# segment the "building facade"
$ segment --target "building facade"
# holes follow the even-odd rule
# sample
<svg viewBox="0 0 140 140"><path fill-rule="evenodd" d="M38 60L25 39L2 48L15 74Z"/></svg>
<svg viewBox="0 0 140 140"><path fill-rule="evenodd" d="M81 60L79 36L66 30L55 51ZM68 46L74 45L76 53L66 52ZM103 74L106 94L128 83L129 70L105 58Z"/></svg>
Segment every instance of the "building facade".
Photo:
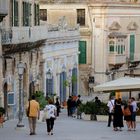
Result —
<svg viewBox="0 0 140 140"><path fill-rule="evenodd" d="M64 58L65 62L68 61L67 56L72 61L71 66L72 70L77 72L74 73L77 77L78 73L77 65L78 55L78 51L79 29L76 27L72 29L67 27L65 30L57 27L51 27L46 24L44 25L40 25L39 14L39 0L12 0L7 2L7 16L5 17L0 13L0 17L4 17L1 21L0 26L1 30L0 35L1 36L0 43L1 48L0 53L0 68L1 66L0 73L0 106L4 107L6 111L6 116L9 118L13 118L17 117L19 109L20 103L22 113L24 113L24 108L27 102L31 95L37 91L44 91L44 96L56 93L62 100L63 103L65 99L60 96L65 96L66 101L68 90L66 87L62 87L61 90L67 90L61 95L58 91L55 81L54 82L56 73L54 72L53 65L48 65L48 59L54 61L56 57L60 57ZM63 64L65 67L65 70L71 70L67 63L64 63L61 61L57 66L61 67L57 69L61 69ZM49 70L53 74L54 78L53 80L51 79L47 80L46 74ZM24 70L22 75L19 74L18 67L21 62L22 62ZM71 85L71 90L77 91L78 87L78 81L76 81L73 88ZM67 45L71 51L70 53L65 51ZM56 81L60 83L63 81L61 79L60 81ZM60 74L63 71L59 70Z"/></svg>
<svg viewBox="0 0 140 140"><path fill-rule="evenodd" d="M51 24L55 24L61 16L65 16L69 25L72 27L78 23L80 27L79 56L79 84L80 94L87 95L91 92L92 94L94 85L95 85L124 76L125 73L132 74L139 74L140 70L139 71L140 54L139 56L140 51L139 44L140 29L139 25L140 19L140 1L138 0L104 0L72 0L50 1L40 0L40 8L41 18L43 22L46 21Z"/></svg>
<svg viewBox="0 0 140 140"><path fill-rule="evenodd" d="M56 25L52 25L48 26L48 34L47 40L41 50L41 54L43 61L44 65L43 72L45 77L44 86L44 93L46 93L46 97L54 95L54 94L60 98L61 105L65 105L66 101L68 97L74 95L75 97L78 93L79 89L78 79L79 75L78 66L78 55L79 53L78 48L78 44L80 37L80 35L78 31L80 27L76 26L75 28L71 28L67 26L67 22L65 18L66 17L61 17Z"/></svg>

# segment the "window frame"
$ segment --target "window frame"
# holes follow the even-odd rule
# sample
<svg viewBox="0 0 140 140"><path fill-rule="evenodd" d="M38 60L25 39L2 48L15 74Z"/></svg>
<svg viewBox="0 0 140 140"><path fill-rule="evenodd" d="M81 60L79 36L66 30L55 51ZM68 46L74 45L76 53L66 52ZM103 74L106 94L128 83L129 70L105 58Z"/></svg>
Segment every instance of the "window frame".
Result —
<svg viewBox="0 0 140 140"><path fill-rule="evenodd" d="M77 23L81 26L85 26L86 20L86 19L85 16L86 18L85 13L86 13L85 9L77 9Z"/></svg>

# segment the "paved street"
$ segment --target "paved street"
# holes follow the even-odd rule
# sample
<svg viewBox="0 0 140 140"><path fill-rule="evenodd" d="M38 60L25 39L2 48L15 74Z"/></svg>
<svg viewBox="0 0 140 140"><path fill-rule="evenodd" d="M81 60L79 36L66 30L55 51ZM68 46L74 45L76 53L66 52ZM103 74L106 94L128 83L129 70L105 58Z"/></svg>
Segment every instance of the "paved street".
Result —
<svg viewBox="0 0 140 140"><path fill-rule="evenodd" d="M5 128L0 128L0 140L47 140L45 139L54 140L119 140L123 139L128 140L139 140L140 138L140 123L138 124L137 125L137 131L128 132L125 126L123 129L123 131L119 131L115 132L110 128L107 127L107 123L106 122L88 121L80 120L66 116L66 112L63 111L63 113L61 113L59 119L58 117L55 123L54 134L53 136L48 136L46 132L46 126L44 122L38 122L37 125L37 135L30 136L29 134L29 130L27 120L25 117L24 122L26 127L24 129L20 130L16 130L15 127L17 123L17 120L12 120L5 122L4 127Z"/></svg>

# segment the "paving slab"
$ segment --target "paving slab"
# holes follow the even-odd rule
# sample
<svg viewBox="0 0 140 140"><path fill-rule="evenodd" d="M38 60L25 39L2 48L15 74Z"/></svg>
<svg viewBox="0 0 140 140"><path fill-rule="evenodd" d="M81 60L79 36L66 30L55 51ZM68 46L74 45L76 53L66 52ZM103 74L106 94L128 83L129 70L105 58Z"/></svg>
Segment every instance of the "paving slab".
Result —
<svg viewBox="0 0 140 140"><path fill-rule="evenodd" d="M137 123L137 130L135 131L127 131L126 125L124 123L125 127L124 126L123 131L116 131L118 132L113 131L112 127L107 127L107 122L87 121L70 117L67 117L66 111L63 112L59 114L61 115L56 119L55 124L54 131L54 135L50 136L47 135L46 126L45 122L37 122L37 129L36 131L37 135L30 136L29 133L28 122L27 118L24 118L23 121L24 125L25 123L25 127L22 129L15 129L18 120L9 120L4 123L4 128L0 128L0 140L48 140L46 139L53 140L122 140L140 140L140 123Z"/></svg>

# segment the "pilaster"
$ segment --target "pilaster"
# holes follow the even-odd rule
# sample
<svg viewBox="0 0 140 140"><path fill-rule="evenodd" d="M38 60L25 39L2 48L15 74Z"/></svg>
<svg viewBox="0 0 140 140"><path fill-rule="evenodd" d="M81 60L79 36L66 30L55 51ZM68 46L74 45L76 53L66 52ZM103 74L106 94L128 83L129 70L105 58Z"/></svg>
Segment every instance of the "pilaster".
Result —
<svg viewBox="0 0 140 140"><path fill-rule="evenodd" d="M3 83L3 80L2 67L3 69L2 64L2 50L1 37L1 30L0 32L0 106L3 106L3 103L2 98L3 100L2 95L3 97L3 91L2 93L3 89L2 87Z"/></svg>

